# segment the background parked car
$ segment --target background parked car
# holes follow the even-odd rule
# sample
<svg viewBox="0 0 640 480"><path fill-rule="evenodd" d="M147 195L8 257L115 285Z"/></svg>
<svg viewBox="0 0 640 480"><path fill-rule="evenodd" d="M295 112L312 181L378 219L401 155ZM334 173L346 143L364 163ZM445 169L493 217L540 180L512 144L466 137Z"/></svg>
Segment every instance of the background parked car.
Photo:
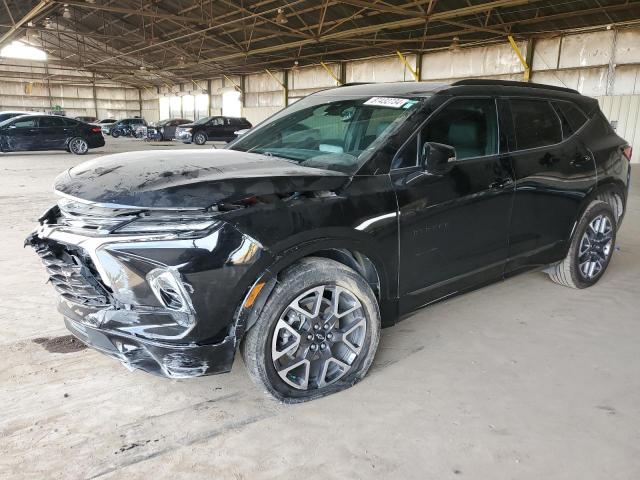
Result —
<svg viewBox="0 0 640 480"><path fill-rule="evenodd" d="M2 122L8 119L19 116L24 115L30 115L34 114L34 112L12 111L2 111L4 112L0 112L0 122Z"/></svg>
<svg viewBox="0 0 640 480"><path fill-rule="evenodd" d="M166 140L173 140L175 137L176 130L178 126L191 123L191 120L176 118L168 119L162 120L153 125L148 128L147 133L149 139L161 141Z"/></svg>
<svg viewBox="0 0 640 480"><path fill-rule="evenodd" d="M104 147L105 143L100 127L69 118L49 115L23 115L0 122L0 148L1 152L47 150L66 150L75 154L86 154L90 148Z"/></svg>
<svg viewBox="0 0 640 480"><path fill-rule="evenodd" d="M199 119L195 122L181 125L176 129L175 138L185 143L195 143L201 146L209 140L225 141L228 142L235 139L238 136L234 133L239 130L249 129L253 126L244 118L236 117L212 116Z"/></svg>
<svg viewBox="0 0 640 480"><path fill-rule="evenodd" d="M133 135L137 126L142 125L146 126L147 122L143 118L137 117L127 118L119 121L110 128L110 133L112 137L117 138L120 136L129 136Z"/></svg>
<svg viewBox="0 0 640 480"><path fill-rule="evenodd" d="M118 121L115 119L104 119L92 123L92 124L100 127L104 135L108 135L110 131L110 128Z"/></svg>
<svg viewBox="0 0 640 480"><path fill-rule="evenodd" d="M97 119L96 117L88 116L78 116L73 118L76 120L77 120L88 123L93 123L97 121Z"/></svg>
<svg viewBox="0 0 640 480"><path fill-rule="evenodd" d="M141 124L134 127L133 132L133 136L138 139L148 138L147 137L147 129L148 129L147 125L145 125Z"/></svg>

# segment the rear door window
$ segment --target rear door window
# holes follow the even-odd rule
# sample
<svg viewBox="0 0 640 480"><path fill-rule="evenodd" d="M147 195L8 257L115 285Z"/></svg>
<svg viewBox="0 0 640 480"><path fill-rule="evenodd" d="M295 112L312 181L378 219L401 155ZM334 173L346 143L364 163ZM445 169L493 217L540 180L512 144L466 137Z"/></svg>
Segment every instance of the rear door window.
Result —
<svg viewBox="0 0 640 480"><path fill-rule="evenodd" d="M517 149L522 150L546 146L556 144L562 142L562 131L560 119L548 100L511 99L510 101L514 131L516 139Z"/></svg>
<svg viewBox="0 0 640 480"><path fill-rule="evenodd" d="M65 126L65 124L64 120L60 117L56 117L50 116L52 117L40 117L39 122L39 126L42 127L60 127Z"/></svg>

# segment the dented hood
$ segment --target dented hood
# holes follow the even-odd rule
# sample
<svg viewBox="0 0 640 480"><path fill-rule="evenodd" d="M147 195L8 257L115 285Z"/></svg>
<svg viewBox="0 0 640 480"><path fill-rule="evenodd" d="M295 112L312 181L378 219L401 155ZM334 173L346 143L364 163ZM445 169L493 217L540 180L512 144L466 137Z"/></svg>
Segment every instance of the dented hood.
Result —
<svg viewBox="0 0 640 480"><path fill-rule="evenodd" d="M207 150L170 150L134 152L110 155L82 163L56 177L54 187L57 192L83 200L97 203L138 207L143 208L198 209L205 208L220 202L238 199L253 195L281 194L303 191L307 192L337 189L347 181L348 175L339 172L302 166L280 158L236 151L211 149Z"/></svg>

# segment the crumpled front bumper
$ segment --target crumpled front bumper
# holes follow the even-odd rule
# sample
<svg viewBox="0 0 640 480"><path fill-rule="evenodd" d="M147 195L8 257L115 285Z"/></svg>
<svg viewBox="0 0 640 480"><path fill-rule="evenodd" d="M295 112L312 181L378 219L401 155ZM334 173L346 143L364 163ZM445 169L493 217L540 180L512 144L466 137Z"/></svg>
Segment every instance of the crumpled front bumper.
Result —
<svg viewBox="0 0 640 480"><path fill-rule="evenodd" d="M179 141L186 142L191 142L192 140L192 133L189 131L181 130L177 130L175 134L175 139Z"/></svg>
<svg viewBox="0 0 640 480"><path fill-rule="evenodd" d="M27 238L26 243L32 246L40 256L50 277L50 281L59 293L58 309L64 317L67 328L84 343L119 360L127 367L173 378L181 378L228 372L232 367L237 343L232 316L226 314L216 317L212 307L221 305L215 299L215 288L235 288L229 279L246 268L245 261L252 261L252 257L240 247L250 241L232 227L222 224L204 238L164 240L153 238L120 237L114 240L66 232L54 226L44 225ZM149 272L161 268L169 269L179 277L189 297L190 313L176 312L160 302L149 283Z"/></svg>
<svg viewBox="0 0 640 480"><path fill-rule="evenodd" d="M95 328L74 320L66 314L64 318L66 327L74 336L87 345L122 362L124 366L131 370L138 369L154 374L171 378L184 378L230 372L233 363L235 351L234 341L229 337L219 344L209 345L178 345L144 340L137 337L110 330ZM59 309L64 313L64 302L61 302Z"/></svg>

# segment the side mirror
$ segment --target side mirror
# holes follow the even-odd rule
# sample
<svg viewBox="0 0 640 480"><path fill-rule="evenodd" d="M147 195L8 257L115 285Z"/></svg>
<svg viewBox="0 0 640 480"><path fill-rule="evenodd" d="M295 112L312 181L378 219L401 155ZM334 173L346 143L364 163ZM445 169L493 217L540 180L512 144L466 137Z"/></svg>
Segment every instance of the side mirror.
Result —
<svg viewBox="0 0 640 480"><path fill-rule="evenodd" d="M427 142L422 146L421 157L421 164L424 170L430 173L437 174L442 174L447 172L449 168L449 163L456 159L456 152L454 147L448 145L432 142Z"/></svg>

